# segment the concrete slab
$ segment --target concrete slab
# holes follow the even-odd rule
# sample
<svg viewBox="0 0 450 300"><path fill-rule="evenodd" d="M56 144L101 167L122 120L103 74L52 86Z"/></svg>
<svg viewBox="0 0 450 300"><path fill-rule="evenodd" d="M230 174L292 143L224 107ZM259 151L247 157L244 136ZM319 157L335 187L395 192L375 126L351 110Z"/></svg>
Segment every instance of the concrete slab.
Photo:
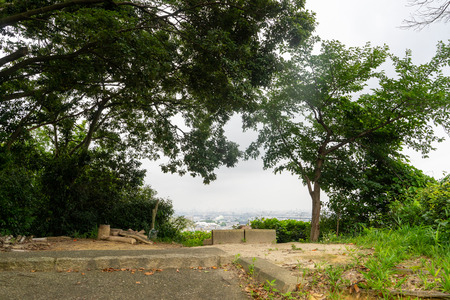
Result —
<svg viewBox="0 0 450 300"><path fill-rule="evenodd" d="M0 271L21 272L39 271L90 270L101 270L107 268L140 268L151 269L155 268L164 269L188 269L192 267L207 267L218 266L231 263L235 260L234 256L220 249L211 247L203 248L187 248L156 250L113 250L107 251L103 250L69 251L21 252L0 252ZM254 262L252 258L239 258L239 263L248 271L250 265L254 265L254 277L261 282L274 281L275 287L283 293L295 291L300 279L292 276L290 272L263 259L258 258Z"/></svg>
<svg viewBox="0 0 450 300"><path fill-rule="evenodd" d="M254 270L252 276L259 281L263 283L270 282L274 281L274 287L283 293L292 292L296 290L299 283L301 279L294 277L291 272L278 266L271 263L266 260L258 258L256 259L248 257L244 257L237 260L248 273L250 268Z"/></svg>
<svg viewBox="0 0 450 300"><path fill-rule="evenodd" d="M70 269L85 270L96 270L108 268L144 268L148 269L155 268L186 268L202 266L207 267L216 266L231 263L234 257L222 250L215 248L178 248L180 249L156 250L116 250L106 251L102 250L84 251L26 252L18 252L0 253L0 271L28 271L32 270L39 271L61 271Z"/></svg>

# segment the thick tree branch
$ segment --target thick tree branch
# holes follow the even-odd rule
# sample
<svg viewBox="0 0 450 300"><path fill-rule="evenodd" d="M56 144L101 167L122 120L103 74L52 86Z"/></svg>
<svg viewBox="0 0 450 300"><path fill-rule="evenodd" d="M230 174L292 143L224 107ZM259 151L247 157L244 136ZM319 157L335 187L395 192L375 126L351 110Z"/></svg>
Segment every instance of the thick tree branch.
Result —
<svg viewBox="0 0 450 300"><path fill-rule="evenodd" d="M292 151L286 151L286 152L290 158L297 166L299 172L306 182L309 193L312 194L313 192L312 183L310 179L307 175L301 162L293 155ZM275 122L276 126L275 126L278 132L282 142L285 146L285 147L289 149L290 148L289 144L286 140L281 129L279 125L279 123Z"/></svg>
<svg viewBox="0 0 450 300"><path fill-rule="evenodd" d="M73 0L65 2L47 6L31 10L13 15L6 17L0 19L0 29L10 25L13 25L21 21L27 20L34 16L46 13L63 9L69 7L77 5L91 4L95 4L105 2L108 0Z"/></svg>
<svg viewBox="0 0 450 300"><path fill-rule="evenodd" d="M92 47L96 43L88 43L78 50L72 53L61 55L57 55L41 56L29 58L22 61L4 70L0 71L0 78L10 76L15 72L33 63L42 62L47 62L53 60L66 59L70 59L78 56L81 54L89 52Z"/></svg>
<svg viewBox="0 0 450 300"><path fill-rule="evenodd" d="M401 114L396 117L391 119L392 118L389 118L384 122L377 126L366 130L350 138L348 138L336 145L328 149L324 152L324 156L344 146L345 145L350 143L354 141L359 138L366 136L371 133L388 125L406 116Z"/></svg>
<svg viewBox="0 0 450 300"><path fill-rule="evenodd" d="M28 48L26 47L21 47L15 52L2 58L0 58L0 66L1 66L5 64L16 60L28 54Z"/></svg>
<svg viewBox="0 0 450 300"><path fill-rule="evenodd" d="M81 148L83 152L87 151L89 147L93 137L95 131L97 130L101 115L107 103L110 99L109 97L105 97L98 105L98 109L95 111L87 134L83 141L74 148L71 152L71 154L75 153L77 150Z"/></svg>

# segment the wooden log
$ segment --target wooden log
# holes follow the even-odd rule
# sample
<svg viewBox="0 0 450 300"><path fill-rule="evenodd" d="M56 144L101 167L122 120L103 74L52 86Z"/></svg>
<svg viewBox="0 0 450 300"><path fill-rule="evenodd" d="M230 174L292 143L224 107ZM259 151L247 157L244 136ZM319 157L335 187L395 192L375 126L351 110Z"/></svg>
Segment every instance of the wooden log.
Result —
<svg viewBox="0 0 450 300"><path fill-rule="evenodd" d="M148 237L143 236L138 233L134 233L130 231L123 231L123 230L119 232L119 234L120 236L132 238L137 240L143 243L148 244L152 244L154 243L146 238Z"/></svg>
<svg viewBox="0 0 450 300"><path fill-rule="evenodd" d="M103 239L110 236L110 225L100 224L98 230L98 239Z"/></svg>
<svg viewBox="0 0 450 300"><path fill-rule="evenodd" d="M47 242L47 238L45 237L41 237L43 238L32 238L32 241L35 242Z"/></svg>
<svg viewBox="0 0 450 300"><path fill-rule="evenodd" d="M113 236L118 236L120 231L121 231L121 229L113 228L111 228L110 231L110 235Z"/></svg>
<svg viewBox="0 0 450 300"><path fill-rule="evenodd" d="M128 237L114 236L109 236L103 239L106 239L104 240L119 242L129 243L134 245L135 243L136 245L136 239Z"/></svg>

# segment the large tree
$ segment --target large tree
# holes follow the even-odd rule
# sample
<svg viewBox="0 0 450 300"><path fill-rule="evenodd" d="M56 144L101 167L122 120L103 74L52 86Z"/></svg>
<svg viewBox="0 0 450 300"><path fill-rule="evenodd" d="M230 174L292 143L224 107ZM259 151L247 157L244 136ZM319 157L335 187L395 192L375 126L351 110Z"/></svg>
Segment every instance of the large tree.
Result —
<svg viewBox="0 0 450 300"><path fill-rule="evenodd" d="M449 63L450 46L439 43L436 54L429 63L417 66L412 63L409 51L404 59L389 54L387 47L376 47L348 48L336 41L327 41L322 43L320 53L313 54L314 42L309 43L298 50L287 63L286 71L280 74L273 89L261 103L261 110L249 118L247 125L260 129L258 139L248 149L249 155L258 156L262 145L264 149L263 159L265 168L274 168L275 172L288 171L299 176L307 186L312 200L311 241L317 241L319 236L319 222L322 203L320 199L321 190L330 191L339 186L339 177L355 175L362 164L368 163L365 159L367 153L376 147L385 157L397 157L402 146L406 145L426 153L432 149L431 143L440 139L434 135L430 122L449 128L450 124L448 115L450 106L449 92L450 79L442 74L441 68ZM380 70L383 63L387 62L389 57L395 71L395 77L390 77ZM366 84L376 85L378 79L378 86L369 91L364 90Z"/></svg>
<svg viewBox="0 0 450 300"><path fill-rule="evenodd" d="M16 144L43 132L50 138L50 147L55 156L82 154L94 146L121 151L132 149L128 154L138 157L157 158L162 152L169 160L162 170L203 176L205 183L215 178L213 171L219 165L233 166L239 153L236 145L225 138L222 127L232 113L252 109L259 89L267 85L278 68L278 46L295 46L307 38L315 25L313 15L304 9L304 1L246 0L216 1L118 0L48 0L8 0L0 2L0 29L2 58L0 58L0 147L8 152Z"/></svg>

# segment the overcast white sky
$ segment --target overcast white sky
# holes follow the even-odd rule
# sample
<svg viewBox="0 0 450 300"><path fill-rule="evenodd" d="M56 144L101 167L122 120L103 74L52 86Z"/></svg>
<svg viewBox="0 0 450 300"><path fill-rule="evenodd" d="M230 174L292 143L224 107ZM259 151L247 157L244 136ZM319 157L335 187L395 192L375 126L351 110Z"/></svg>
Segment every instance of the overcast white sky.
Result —
<svg viewBox="0 0 450 300"><path fill-rule="evenodd" d="M209 185L204 185L201 178L182 177L170 174L163 174L160 170L158 162L144 162L143 167L147 169L146 183L155 188L160 197L172 199L175 211L183 210L216 211L293 210L311 211L311 201L306 188L297 177L289 174L274 175L271 170L263 170L261 161L242 161L235 168L218 170L218 179ZM393 53L402 57L406 49L412 49L413 61L417 64L426 62L434 55L437 42L441 40L446 41L450 38L450 23L436 23L420 31L400 29L403 20L409 17L415 8L407 6L408 0L311 0L306 3L307 9L316 12L319 24L315 33L325 40L337 39L348 46L362 46L369 40L373 46L387 44ZM437 145L438 150L430 154L428 159L422 159L420 155L408 150L413 165L436 178L443 178L443 172L450 172L450 142L443 130L439 130L440 135L447 137L446 141ZM227 127L228 137L241 145L243 149L257 136L253 133L242 133L240 119L234 118Z"/></svg>

